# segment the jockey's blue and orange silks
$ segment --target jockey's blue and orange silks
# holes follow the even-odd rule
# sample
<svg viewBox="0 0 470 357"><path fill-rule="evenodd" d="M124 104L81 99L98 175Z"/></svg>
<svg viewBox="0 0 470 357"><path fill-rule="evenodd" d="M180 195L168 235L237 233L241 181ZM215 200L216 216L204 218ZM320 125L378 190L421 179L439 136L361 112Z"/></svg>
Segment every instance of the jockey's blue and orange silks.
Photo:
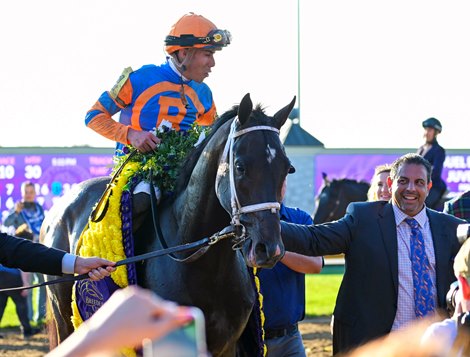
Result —
<svg viewBox="0 0 470 357"><path fill-rule="evenodd" d="M150 131L158 127L163 120L170 122L174 130L187 130L194 123L204 126L211 125L215 119L216 111L211 90L206 84L184 79L168 62L159 66L153 65L146 65L135 71L126 68L111 91L104 92L95 104L87 113L85 120L86 125L107 138L117 142L117 149L121 149L124 145L129 144L127 140L128 127L138 130ZM120 112L119 122L113 120L112 116Z"/></svg>

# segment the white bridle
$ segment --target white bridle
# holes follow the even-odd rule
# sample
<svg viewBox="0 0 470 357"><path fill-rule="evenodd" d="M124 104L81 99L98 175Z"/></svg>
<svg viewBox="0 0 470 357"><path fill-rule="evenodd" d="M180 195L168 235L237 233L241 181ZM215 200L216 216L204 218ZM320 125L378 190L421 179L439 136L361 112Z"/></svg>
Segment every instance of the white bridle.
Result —
<svg viewBox="0 0 470 357"><path fill-rule="evenodd" d="M238 120L236 116L231 125L230 132L223 152L219 162L219 167L215 184L216 194L220 201L219 190L219 181L224 174L228 166L229 172L232 218L231 224L237 226L243 226L240 222L240 215L242 214L266 210L270 210L273 214L278 212L280 210L280 206L279 202L267 202L249 205L247 206L241 206L236 191L234 175L234 160L233 147L235 138L250 132L260 130L267 130L275 132L279 135L279 129L269 126L259 125L236 131L236 127Z"/></svg>

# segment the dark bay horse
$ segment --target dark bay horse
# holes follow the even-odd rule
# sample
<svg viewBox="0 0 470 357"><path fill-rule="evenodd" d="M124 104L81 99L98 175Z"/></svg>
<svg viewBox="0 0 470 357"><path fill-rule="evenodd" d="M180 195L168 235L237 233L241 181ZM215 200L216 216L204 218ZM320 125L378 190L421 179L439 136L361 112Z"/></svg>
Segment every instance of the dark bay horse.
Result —
<svg viewBox="0 0 470 357"><path fill-rule="evenodd" d="M352 202L365 201L367 200L367 194L370 184L363 181L358 181L346 178L329 180L324 172L323 174L323 185L319 195L316 198L316 206L313 218L315 224L323 223L337 220L343 217L346 211L348 204Z"/></svg>
<svg viewBox="0 0 470 357"><path fill-rule="evenodd" d="M161 229L169 247L195 241L213 234L232 224L244 233L237 245L242 249L233 249L233 242L225 239L214 245L202 256L190 263L177 261L167 256L149 260L137 265L138 284L154 291L163 298L175 301L180 304L198 306L205 313L208 347L213 356L251 355L243 354L237 344L248 321L257 297L253 287L253 281L247 266L258 267L272 267L283 255L284 247L280 237L279 206L282 184L289 170L290 164L279 137L279 130L286 120L295 103L295 99L272 117L266 115L259 105L254 109L248 93L239 104L218 118L207 138L189 154L178 179L176 192L173 198L162 200L157 207ZM42 227L41 239L45 244L75 253L77 241L88 220L93 207L103 194L110 178L103 177L84 181L66 195L50 210ZM74 331L71 322L71 284L58 284L49 286L49 301L54 317L58 344ZM154 213L149 212L133 226L136 255L162 249L162 244L155 234ZM189 254L177 254L180 259Z"/></svg>

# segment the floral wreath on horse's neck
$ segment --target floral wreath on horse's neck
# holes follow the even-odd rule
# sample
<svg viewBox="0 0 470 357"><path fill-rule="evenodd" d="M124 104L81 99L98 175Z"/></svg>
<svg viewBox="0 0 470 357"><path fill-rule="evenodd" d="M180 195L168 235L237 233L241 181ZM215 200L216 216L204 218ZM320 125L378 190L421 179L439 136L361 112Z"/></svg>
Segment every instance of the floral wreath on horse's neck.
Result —
<svg viewBox="0 0 470 357"><path fill-rule="evenodd" d="M135 149L132 146L128 145L123 148L119 154L114 157L114 166L112 174L116 171L129 159L132 162L140 163L140 167L135 174L140 175L143 180L152 183L158 187L165 196L172 196L175 190L176 180L180 170L182 163L193 148L201 143L209 132L210 128L201 126L195 123L186 131L181 130L177 131L172 127L170 122L163 120L157 129L155 129L151 132L161 140L157 148L151 152L145 153L135 152L130 159L128 158Z"/></svg>

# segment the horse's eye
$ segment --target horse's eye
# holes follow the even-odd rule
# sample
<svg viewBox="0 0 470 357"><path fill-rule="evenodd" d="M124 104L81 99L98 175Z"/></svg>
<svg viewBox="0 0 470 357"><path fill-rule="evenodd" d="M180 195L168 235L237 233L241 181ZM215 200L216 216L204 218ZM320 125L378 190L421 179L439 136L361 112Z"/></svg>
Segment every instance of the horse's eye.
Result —
<svg viewBox="0 0 470 357"><path fill-rule="evenodd" d="M241 174L244 174L245 172L245 167L240 163L236 163L235 166L237 172Z"/></svg>

